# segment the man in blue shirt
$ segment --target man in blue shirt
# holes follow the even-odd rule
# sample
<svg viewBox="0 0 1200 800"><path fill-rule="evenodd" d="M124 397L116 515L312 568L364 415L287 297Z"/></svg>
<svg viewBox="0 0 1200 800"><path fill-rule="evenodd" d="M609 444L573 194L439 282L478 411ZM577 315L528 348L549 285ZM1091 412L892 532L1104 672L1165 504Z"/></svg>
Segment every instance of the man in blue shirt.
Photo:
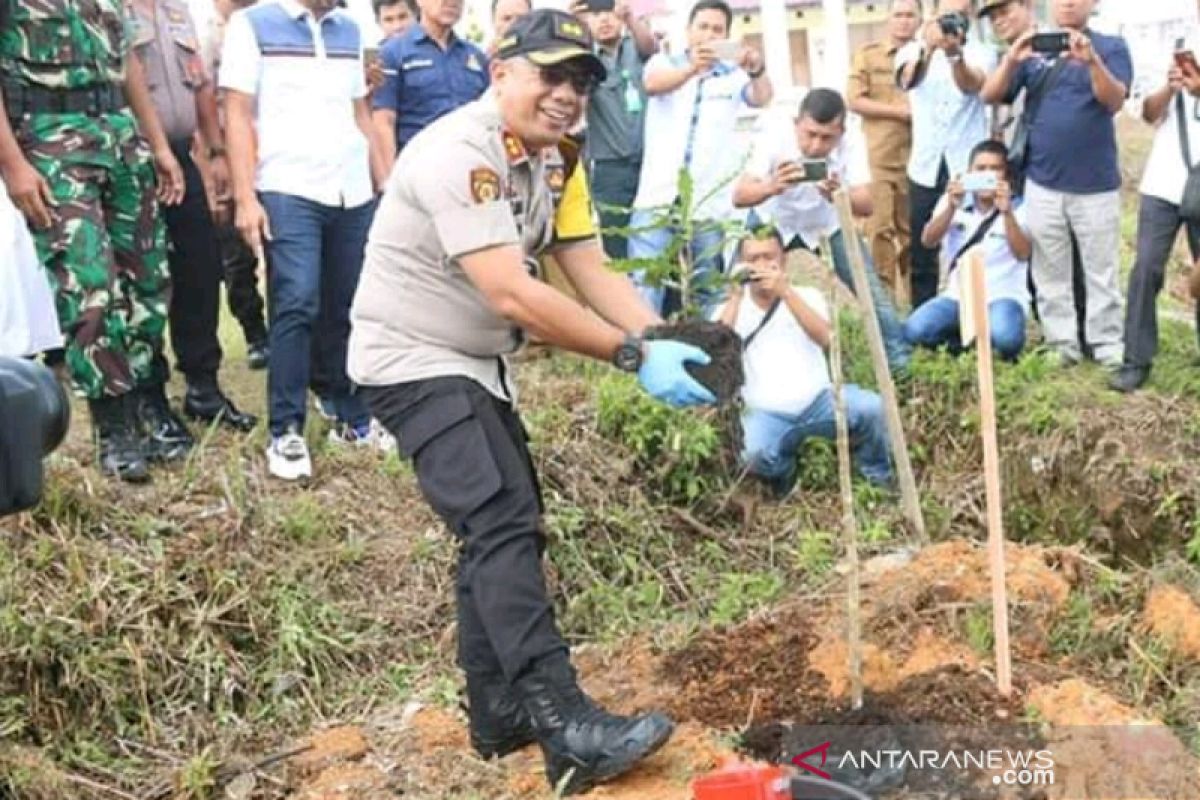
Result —
<svg viewBox="0 0 1200 800"><path fill-rule="evenodd" d="M1118 152L1113 118L1123 105L1132 77L1131 55L1124 40L1088 30L1087 24L1096 0L1055 0L1054 13L1057 24L1069 33L1069 48L1057 57L1043 58L1032 52L1032 30L1019 38L1006 54L999 69L989 76L980 95L989 103L1012 102L1022 90L1041 90L1042 96L1027 147L1025 200L1033 243L1032 271L1045 340L1065 365L1080 361L1086 343L1097 361L1112 368L1120 367L1123 352L1121 298L1117 282L1120 213ZM1079 342L1073 299L1072 233L1080 248L1086 292L1086 342Z"/></svg>
<svg viewBox="0 0 1200 800"><path fill-rule="evenodd" d="M456 35L452 28L461 18L463 6L458 0L418 0L421 20L402 35L389 40L379 54L386 81L372 96L373 120L382 142L389 171L398 152L415 134L440 117L482 95L488 85L487 58L478 47Z"/></svg>

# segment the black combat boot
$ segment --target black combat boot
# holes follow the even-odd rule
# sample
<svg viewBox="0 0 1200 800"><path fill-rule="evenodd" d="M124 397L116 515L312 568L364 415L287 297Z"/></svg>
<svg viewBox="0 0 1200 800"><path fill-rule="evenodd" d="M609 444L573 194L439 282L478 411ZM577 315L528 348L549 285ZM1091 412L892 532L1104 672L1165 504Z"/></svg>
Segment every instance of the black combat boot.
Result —
<svg viewBox="0 0 1200 800"><path fill-rule="evenodd" d="M228 428L241 432L250 432L257 423L257 418L253 415L240 411L228 397L223 394L215 375L188 376L183 408L184 413L187 417L209 423L218 420Z"/></svg>
<svg viewBox="0 0 1200 800"><path fill-rule="evenodd" d="M547 777L551 787L566 795L581 793L624 773L665 744L673 730L673 722L662 714L654 712L628 717L614 715L602 709L586 696L578 684L574 670L565 654L542 658L515 683L523 706L531 718L536 736L543 752Z"/></svg>
<svg viewBox="0 0 1200 800"><path fill-rule="evenodd" d="M131 392L119 397L108 397L88 401L97 451L97 466L104 475L118 478L131 483L140 483L149 480L149 471L138 430L135 399Z"/></svg>
<svg viewBox="0 0 1200 800"><path fill-rule="evenodd" d="M517 698L516 691L503 675L477 674L467 673L467 711L469 719L470 740L473 748L484 759L499 758L533 743L536 739L531 719Z"/></svg>
<svg viewBox="0 0 1200 800"><path fill-rule="evenodd" d="M184 458L194 445L194 440L187 428L170 407L163 383L150 386L139 387L136 391L139 403L138 410L142 425L147 457L153 461L170 461Z"/></svg>

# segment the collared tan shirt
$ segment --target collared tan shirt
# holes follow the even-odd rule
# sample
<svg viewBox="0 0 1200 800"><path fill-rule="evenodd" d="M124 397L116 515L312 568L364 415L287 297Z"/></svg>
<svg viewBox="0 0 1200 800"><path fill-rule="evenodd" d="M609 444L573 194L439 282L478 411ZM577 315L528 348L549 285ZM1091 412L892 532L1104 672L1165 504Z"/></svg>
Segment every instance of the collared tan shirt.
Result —
<svg viewBox="0 0 1200 800"><path fill-rule="evenodd" d="M538 254L596 239L585 175L567 144L528 153L519 140L504 129L494 95L490 92L440 119L415 136L404 148L388 181L369 236L364 265L351 312L348 372L361 385L386 385L445 376L464 376L475 380L500 399L516 400L504 358L522 345L522 331L496 313L459 264L460 256L505 245L520 246L531 274L539 275Z"/></svg>
<svg viewBox="0 0 1200 800"><path fill-rule="evenodd" d="M194 93L210 81L202 59L199 39L186 0L128 0L127 9L133 34L133 46L144 67L151 96L168 140L190 139L196 132L198 123Z"/></svg>
<svg viewBox="0 0 1200 800"><path fill-rule="evenodd" d="M866 44L854 53L847 92L848 101L861 97L892 105L908 106L908 97L898 86L896 81L895 58L898 48L888 41ZM873 171L888 170L905 171L911 148L911 124L897 120L873 118L863 118L863 131L866 136L870 163Z"/></svg>

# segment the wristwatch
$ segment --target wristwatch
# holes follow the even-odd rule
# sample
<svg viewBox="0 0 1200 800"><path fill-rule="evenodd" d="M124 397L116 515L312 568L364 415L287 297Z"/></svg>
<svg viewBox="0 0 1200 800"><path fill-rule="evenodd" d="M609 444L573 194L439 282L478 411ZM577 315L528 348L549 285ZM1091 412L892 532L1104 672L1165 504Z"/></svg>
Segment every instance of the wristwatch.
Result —
<svg viewBox="0 0 1200 800"><path fill-rule="evenodd" d="M946 53L946 58L951 64L958 63L963 61L963 55L961 51L953 54Z"/></svg>
<svg viewBox="0 0 1200 800"><path fill-rule="evenodd" d="M209 148L208 154L210 159L212 158L221 157L226 155L226 151L225 147L221 146L213 146Z"/></svg>
<svg viewBox="0 0 1200 800"><path fill-rule="evenodd" d="M752 80L756 80L761 77L765 73L766 69L765 64L756 71L750 72L748 70L747 74Z"/></svg>
<svg viewBox="0 0 1200 800"><path fill-rule="evenodd" d="M612 362L615 367L625 372L636 373L640 368L643 362L642 338L630 333L613 353Z"/></svg>

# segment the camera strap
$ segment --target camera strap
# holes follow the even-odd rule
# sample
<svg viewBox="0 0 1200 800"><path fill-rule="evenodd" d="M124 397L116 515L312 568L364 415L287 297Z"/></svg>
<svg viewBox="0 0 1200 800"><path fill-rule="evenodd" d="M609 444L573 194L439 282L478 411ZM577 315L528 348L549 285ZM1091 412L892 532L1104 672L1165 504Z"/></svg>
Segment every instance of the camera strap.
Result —
<svg viewBox="0 0 1200 800"><path fill-rule="evenodd" d="M1192 160L1190 145L1187 129L1186 110L1186 106L1183 92L1176 93L1177 119L1182 152L1186 168L1190 171L1196 166Z"/></svg>
<svg viewBox="0 0 1200 800"><path fill-rule="evenodd" d="M967 240L958 250L949 262L947 269L947 275L955 269L960 259L972 248L980 243L994 224L1000 215L999 211L994 209L991 214L985 218Z"/></svg>
<svg viewBox="0 0 1200 800"><path fill-rule="evenodd" d="M744 352L775 314L781 303L781 298L776 298L767 309L762 319L758 324L742 341L742 351Z"/></svg>

